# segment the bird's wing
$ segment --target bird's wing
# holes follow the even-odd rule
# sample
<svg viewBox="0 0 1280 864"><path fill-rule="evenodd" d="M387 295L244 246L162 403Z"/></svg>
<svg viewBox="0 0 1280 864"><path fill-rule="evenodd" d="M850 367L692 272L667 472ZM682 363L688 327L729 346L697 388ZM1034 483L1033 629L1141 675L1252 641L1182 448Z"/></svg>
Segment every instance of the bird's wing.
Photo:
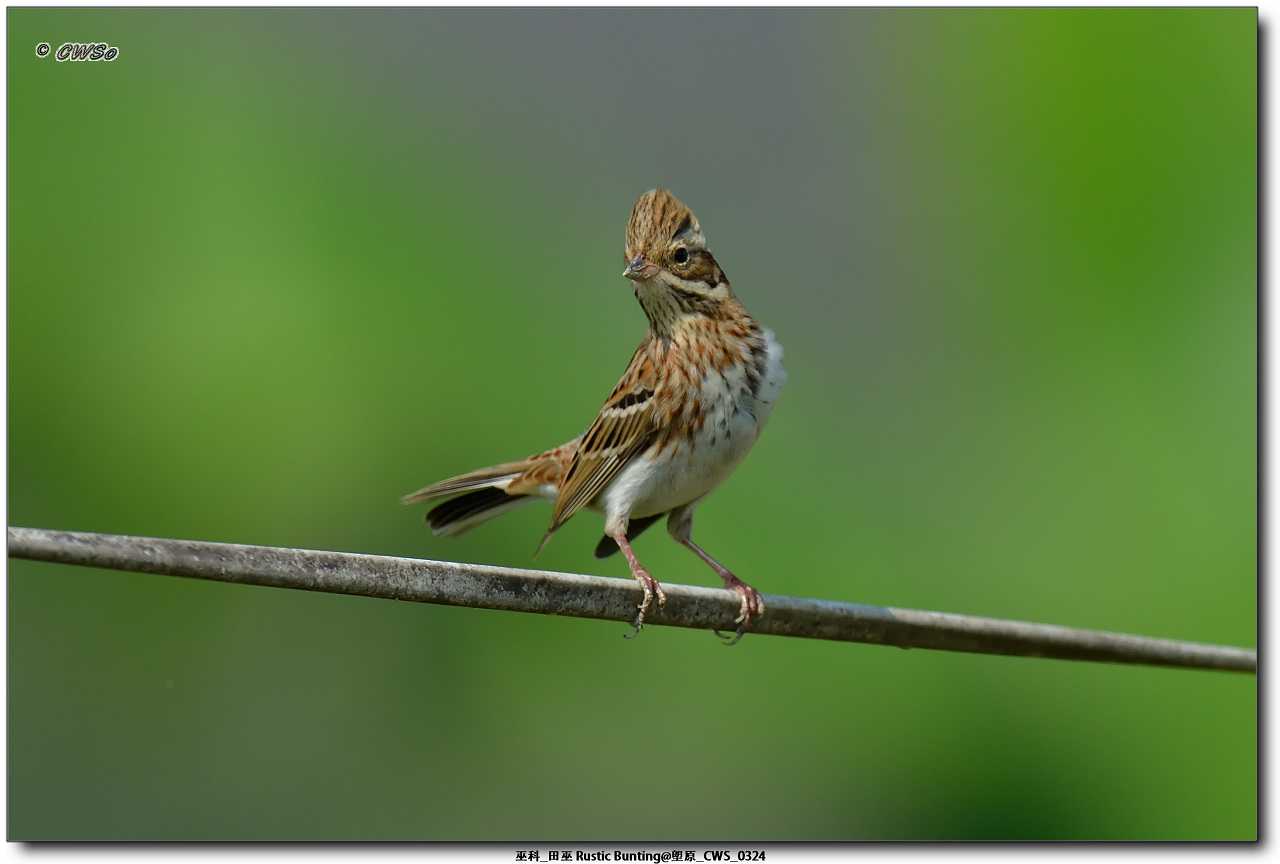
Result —
<svg viewBox="0 0 1280 864"><path fill-rule="evenodd" d="M665 348L650 332L638 348L622 378L590 427L580 439L569 468L560 486L550 526L539 548L545 545L553 533L578 511L591 502L628 463L646 449L669 420L659 408L655 395L658 391L661 359Z"/></svg>

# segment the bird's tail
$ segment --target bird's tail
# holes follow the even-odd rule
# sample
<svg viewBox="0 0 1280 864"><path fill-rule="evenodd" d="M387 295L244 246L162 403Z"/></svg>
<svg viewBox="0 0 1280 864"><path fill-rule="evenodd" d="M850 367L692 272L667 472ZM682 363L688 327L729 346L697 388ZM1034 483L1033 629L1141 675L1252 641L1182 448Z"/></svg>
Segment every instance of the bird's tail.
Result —
<svg viewBox="0 0 1280 864"><path fill-rule="evenodd" d="M403 504L415 504L446 497L450 498L426 513L426 520L434 534L441 536L457 536L490 519L538 500L537 496L526 494L509 494L506 490L513 480L523 474L530 468L531 460L521 460L478 470L433 484L408 495L401 500Z"/></svg>

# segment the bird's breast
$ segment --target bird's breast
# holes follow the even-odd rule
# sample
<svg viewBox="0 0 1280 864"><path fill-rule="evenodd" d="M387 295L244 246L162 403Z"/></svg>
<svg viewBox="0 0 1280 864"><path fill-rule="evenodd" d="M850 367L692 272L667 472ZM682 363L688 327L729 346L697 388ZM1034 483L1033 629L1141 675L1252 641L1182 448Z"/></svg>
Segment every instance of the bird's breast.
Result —
<svg viewBox="0 0 1280 864"><path fill-rule="evenodd" d="M781 366L781 350L768 330L761 330L750 341L701 347L682 368L682 373L668 378L669 389L662 395L673 403L672 422L602 491L597 506L606 512L626 511L633 518L662 513L703 498L721 484L739 466L755 442L768 418L786 375Z"/></svg>

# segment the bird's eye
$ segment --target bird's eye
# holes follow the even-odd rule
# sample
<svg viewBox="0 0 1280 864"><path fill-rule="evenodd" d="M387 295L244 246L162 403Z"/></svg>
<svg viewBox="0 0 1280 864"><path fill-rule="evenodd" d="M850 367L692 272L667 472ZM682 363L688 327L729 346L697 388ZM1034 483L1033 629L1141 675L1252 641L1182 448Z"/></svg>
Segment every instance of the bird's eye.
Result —
<svg viewBox="0 0 1280 864"><path fill-rule="evenodd" d="M678 247L673 254L673 260L678 264L685 264L689 259L689 254L687 249L683 247Z"/></svg>

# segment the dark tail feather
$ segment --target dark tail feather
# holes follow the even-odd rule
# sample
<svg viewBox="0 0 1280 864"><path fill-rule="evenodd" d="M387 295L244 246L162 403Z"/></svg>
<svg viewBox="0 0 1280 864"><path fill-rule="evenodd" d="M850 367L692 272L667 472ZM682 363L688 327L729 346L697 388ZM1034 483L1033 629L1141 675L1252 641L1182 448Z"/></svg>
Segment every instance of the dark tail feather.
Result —
<svg viewBox="0 0 1280 864"><path fill-rule="evenodd" d="M403 497L400 502L406 505L420 503L468 491L495 486L510 480L529 468L529 459L485 468L438 482Z"/></svg>
<svg viewBox="0 0 1280 864"><path fill-rule="evenodd" d="M435 535L456 536L483 522L509 511L516 509L538 499L525 495L509 495L501 489L490 487L477 490L455 497L436 506L426 514L426 520Z"/></svg>
<svg viewBox="0 0 1280 864"><path fill-rule="evenodd" d="M628 527L627 534L628 542L632 541L658 520L667 514L657 514L650 516L631 520ZM614 538L607 535L598 543L593 556L598 560L603 560L618 552L620 548Z"/></svg>

